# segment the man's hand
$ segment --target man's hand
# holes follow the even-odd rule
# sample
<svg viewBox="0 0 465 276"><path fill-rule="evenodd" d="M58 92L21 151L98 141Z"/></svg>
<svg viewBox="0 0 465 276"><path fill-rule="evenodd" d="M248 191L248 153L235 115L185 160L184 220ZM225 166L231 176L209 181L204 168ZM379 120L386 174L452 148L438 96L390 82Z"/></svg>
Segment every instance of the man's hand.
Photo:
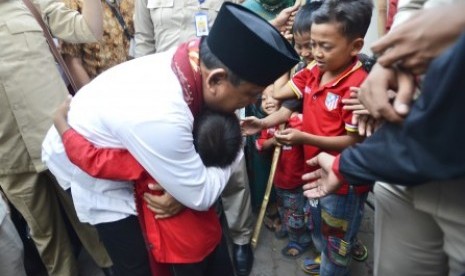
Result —
<svg viewBox="0 0 465 276"><path fill-rule="evenodd" d="M274 136L276 140L279 144L285 145L289 145L302 144L303 134L303 132L296 129L290 128L282 130L275 132Z"/></svg>
<svg viewBox="0 0 465 276"><path fill-rule="evenodd" d="M463 30L465 23L465 17L462 15L465 8L464 2L455 4L447 5L432 9L425 9L416 13L407 21L392 30L373 44L371 48L374 53L379 55L378 62L385 67L390 67L394 64L416 75L419 75L424 73L432 60L440 54L447 47L454 43Z"/></svg>
<svg viewBox="0 0 465 276"><path fill-rule="evenodd" d="M144 199L146 202L149 209L156 213L155 218L158 219L168 218L173 216L177 214L184 209L184 206L168 193L165 192L161 195L154 195L147 193L144 194ZM149 184L149 189L155 191L165 191L159 184Z"/></svg>
<svg viewBox="0 0 465 276"><path fill-rule="evenodd" d="M241 127L242 135L244 136L248 136L256 134L261 131L264 127L263 125L263 121L254 116L249 116L241 120L240 125L241 123Z"/></svg>
<svg viewBox="0 0 465 276"><path fill-rule="evenodd" d="M62 136L65 131L70 128L70 127L67 122L67 116L70 109L70 105L72 97L68 96L66 100L58 107L54 114L53 120L55 127L57 130L60 136Z"/></svg>
<svg viewBox="0 0 465 276"><path fill-rule="evenodd" d="M322 152L315 157L306 162L311 166L320 166L321 168L315 171L303 175L302 178L305 181L313 181L308 183L303 186L304 195L310 199L323 197L327 195L336 191L342 184L333 171L332 167L335 157L326 153Z"/></svg>
<svg viewBox="0 0 465 276"><path fill-rule="evenodd" d="M384 119L388 121L400 123L408 113L410 109L410 105L414 95L415 89L413 76L403 71L393 69L384 67L377 63L361 86L360 89L359 98L360 102L364 105L372 116L376 119ZM390 94L393 93L389 90L397 91L397 93L393 104L391 104Z"/></svg>
<svg viewBox="0 0 465 276"><path fill-rule="evenodd" d="M291 7L286 8L281 11L270 23L277 29L282 33L286 33L286 31L290 31L294 22L295 16L300 6L300 1L296 1L294 5Z"/></svg>

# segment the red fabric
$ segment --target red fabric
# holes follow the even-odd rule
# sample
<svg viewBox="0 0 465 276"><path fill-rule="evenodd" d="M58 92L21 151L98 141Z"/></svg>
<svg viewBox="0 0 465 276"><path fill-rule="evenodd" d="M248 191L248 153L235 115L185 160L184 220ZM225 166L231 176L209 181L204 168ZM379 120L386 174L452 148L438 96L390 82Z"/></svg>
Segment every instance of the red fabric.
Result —
<svg viewBox="0 0 465 276"><path fill-rule="evenodd" d="M356 58L350 66L336 78L332 81L320 87L320 82L323 72L320 71L318 66L307 68L299 72L291 79L291 83L294 88L299 90L303 98L303 123L302 127L303 131L316 135L329 137L347 135L347 128L352 128L352 111L342 109L342 98L350 98L350 86L359 87L367 75L360 62ZM320 148L308 145L304 145L304 154L305 160L311 159L321 152ZM336 193L344 195L348 193L350 187L345 182ZM361 193L369 190L371 186L357 186L356 191ZM315 167L306 166L306 171L310 172L319 168ZM336 156L339 152L333 151L328 153Z"/></svg>
<svg viewBox="0 0 465 276"><path fill-rule="evenodd" d="M302 186L303 184L302 176L304 172L305 168L305 163L303 149L303 145L297 145L289 146L283 145L281 150L281 154L276 169L274 181L274 185L279 188L286 189L294 189ZM301 130L302 124L302 114L295 114L288 120L287 124L288 128L292 128L296 129Z"/></svg>
<svg viewBox="0 0 465 276"><path fill-rule="evenodd" d="M303 152L303 147L299 144L294 146L283 146L281 152L277 165L273 182L276 187L283 189L294 189L303 185L302 177L305 169L305 164ZM277 127L270 127L272 128L265 129L261 131L260 136L256 141L256 147L258 151L261 151L266 140L273 138ZM287 123L288 127L301 130L302 122L302 114L296 114L291 116Z"/></svg>
<svg viewBox="0 0 465 276"><path fill-rule="evenodd" d="M339 167L340 158L340 154L338 154L335 159L332 166L332 169L335 174L340 181L344 182L345 180L343 176L340 172Z"/></svg>
<svg viewBox="0 0 465 276"><path fill-rule="evenodd" d="M259 152L263 151L263 147L265 142L269 139L273 137L274 137L274 133L277 131L277 127L276 126L261 130L260 135L257 139L255 143L256 148Z"/></svg>
<svg viewBox="0 0 465 276"><path fill-rule="evenodd" d="M199 114L202 107L203 101L202 76L201 75L200 66L199 51L200 39L196 38L180 45L179 45L173 57L171 66L173 71L177 76L182 88L185 102L187 103L194 117Z"/></svg>
<svg viewBox="0 0 465 276"><path fill-rule="evenodd" d="M221 236L221 227L215 211L212 207L208 211L202 212L186 208L178 214L170 218L158 220L154 218L154 213L149 209L143 199L143 193L155 193L148 189L148 184L156 182L127 150L121 149L97 148L74 130L70 129L63 134L63 142L67 154L72 163L94 177L118 180L135 180L135 196L140 222L152 255L157 262L164 263L192 263L201 261L213 251L220 242Z"/></svg>
<svg viewBox="0 0 465 276"><path fill-rule="evenodd" d="M397 12L397 8L398 0L389 0L388 3L388 9L386 23L386 32L388 32L390 30L394 20L395 15Z"/></svg>

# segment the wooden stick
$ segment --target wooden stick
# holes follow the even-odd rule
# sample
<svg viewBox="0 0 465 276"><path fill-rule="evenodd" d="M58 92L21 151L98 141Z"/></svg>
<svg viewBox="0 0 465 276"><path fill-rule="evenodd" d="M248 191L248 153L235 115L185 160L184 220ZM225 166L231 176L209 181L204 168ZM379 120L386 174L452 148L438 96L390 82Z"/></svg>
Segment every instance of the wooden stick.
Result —
<svg viewBox="0 0 465 276"><path fill-rule="evenodd" d="M251 241L252 248L255 249L257 244L263 222L264 217L269 200L270 195L273 184L274 177L275 173L281 151L281 146L275 146L273 157L271 165L270 173L261 207L257 220L253 233ZM279 129L283 129L285 124L281 124Z"/></svg>

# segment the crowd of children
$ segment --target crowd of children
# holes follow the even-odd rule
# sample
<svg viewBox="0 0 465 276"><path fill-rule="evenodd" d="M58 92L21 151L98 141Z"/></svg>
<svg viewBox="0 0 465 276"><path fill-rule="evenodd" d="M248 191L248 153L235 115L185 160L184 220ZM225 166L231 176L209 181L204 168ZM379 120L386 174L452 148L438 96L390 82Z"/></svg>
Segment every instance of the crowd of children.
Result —
<svg viewBox="0 0 465 276"><path fill-rule="evenodd" d="M289 233L289 242L282 252L284 256L300 256L310 245L307 232L311 233L314 246L321 254L321 258L304 260L303 269L309 274L332 275L347 275L351 258L362 260L366 258L366 249L356 238L364 210L364 205L370 186L353 187L346 184L335 193L320 199L303 200L302 191L302 180L292 176L317 169L301 163L324 151L335 154L349 146L362 141L354 124L352 110L344 109L342 100L350 98L352 87L359 87L368 74L358 56L364 44L364 38L371 20L373 5L370 1L330 1L312 2L302 7L296 16L293 29L294 47L301 57L304 65L278 79L273 86L263 92L262 101L262 110L269 115L275 111L275 116L271 116L254 123L266 127L257 143L259 149L278 145L282 146L282 155L279 160L274 181L278 198L277 203L284 229L276 229L276 236L281 237ZM291 98L296 98L302 102L302 114L297 115L295 110L284 110L278 113L279 101ZM278 123L284 123L289 126L282 130L277 129ZM307 229L303 230L301 225L305 220Z"/></svg>

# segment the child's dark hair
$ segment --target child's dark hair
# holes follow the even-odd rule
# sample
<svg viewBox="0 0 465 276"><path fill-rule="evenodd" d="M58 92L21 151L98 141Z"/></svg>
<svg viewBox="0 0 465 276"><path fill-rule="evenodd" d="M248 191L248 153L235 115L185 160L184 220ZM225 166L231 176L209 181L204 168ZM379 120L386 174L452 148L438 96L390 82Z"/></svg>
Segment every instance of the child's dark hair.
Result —
<svg viewBox="0 0 465 276"><path fill-rule="evenodd" d="M239 120L234 113L224 113L213 111L206 109L195 119L194 124L193 136L194 138L194 145L203 162L206 167L214 166L223 168L233 163L241 149L242 145L242 137Z"/></svg>
<svg viewBox="0 0 465 276"><path fill-rule="evenodd" d="M314 12L312 17L313 23L320 24L334 22L340 23L342 27L342 31L343 35L350 39L363 38L365 37L367 31L371 21L373 6L372 0L326 0L319 9Z"/></svg>
<svg viewBox="0 0 465 276"><path fill-rule="evenodd" d="M311 1L300 8L295 17L292 29L293 34L301 34L306 32L310 32L311 25L312 21L312 16L313 12L319 8L322 4L322 1Z"/></svg>

